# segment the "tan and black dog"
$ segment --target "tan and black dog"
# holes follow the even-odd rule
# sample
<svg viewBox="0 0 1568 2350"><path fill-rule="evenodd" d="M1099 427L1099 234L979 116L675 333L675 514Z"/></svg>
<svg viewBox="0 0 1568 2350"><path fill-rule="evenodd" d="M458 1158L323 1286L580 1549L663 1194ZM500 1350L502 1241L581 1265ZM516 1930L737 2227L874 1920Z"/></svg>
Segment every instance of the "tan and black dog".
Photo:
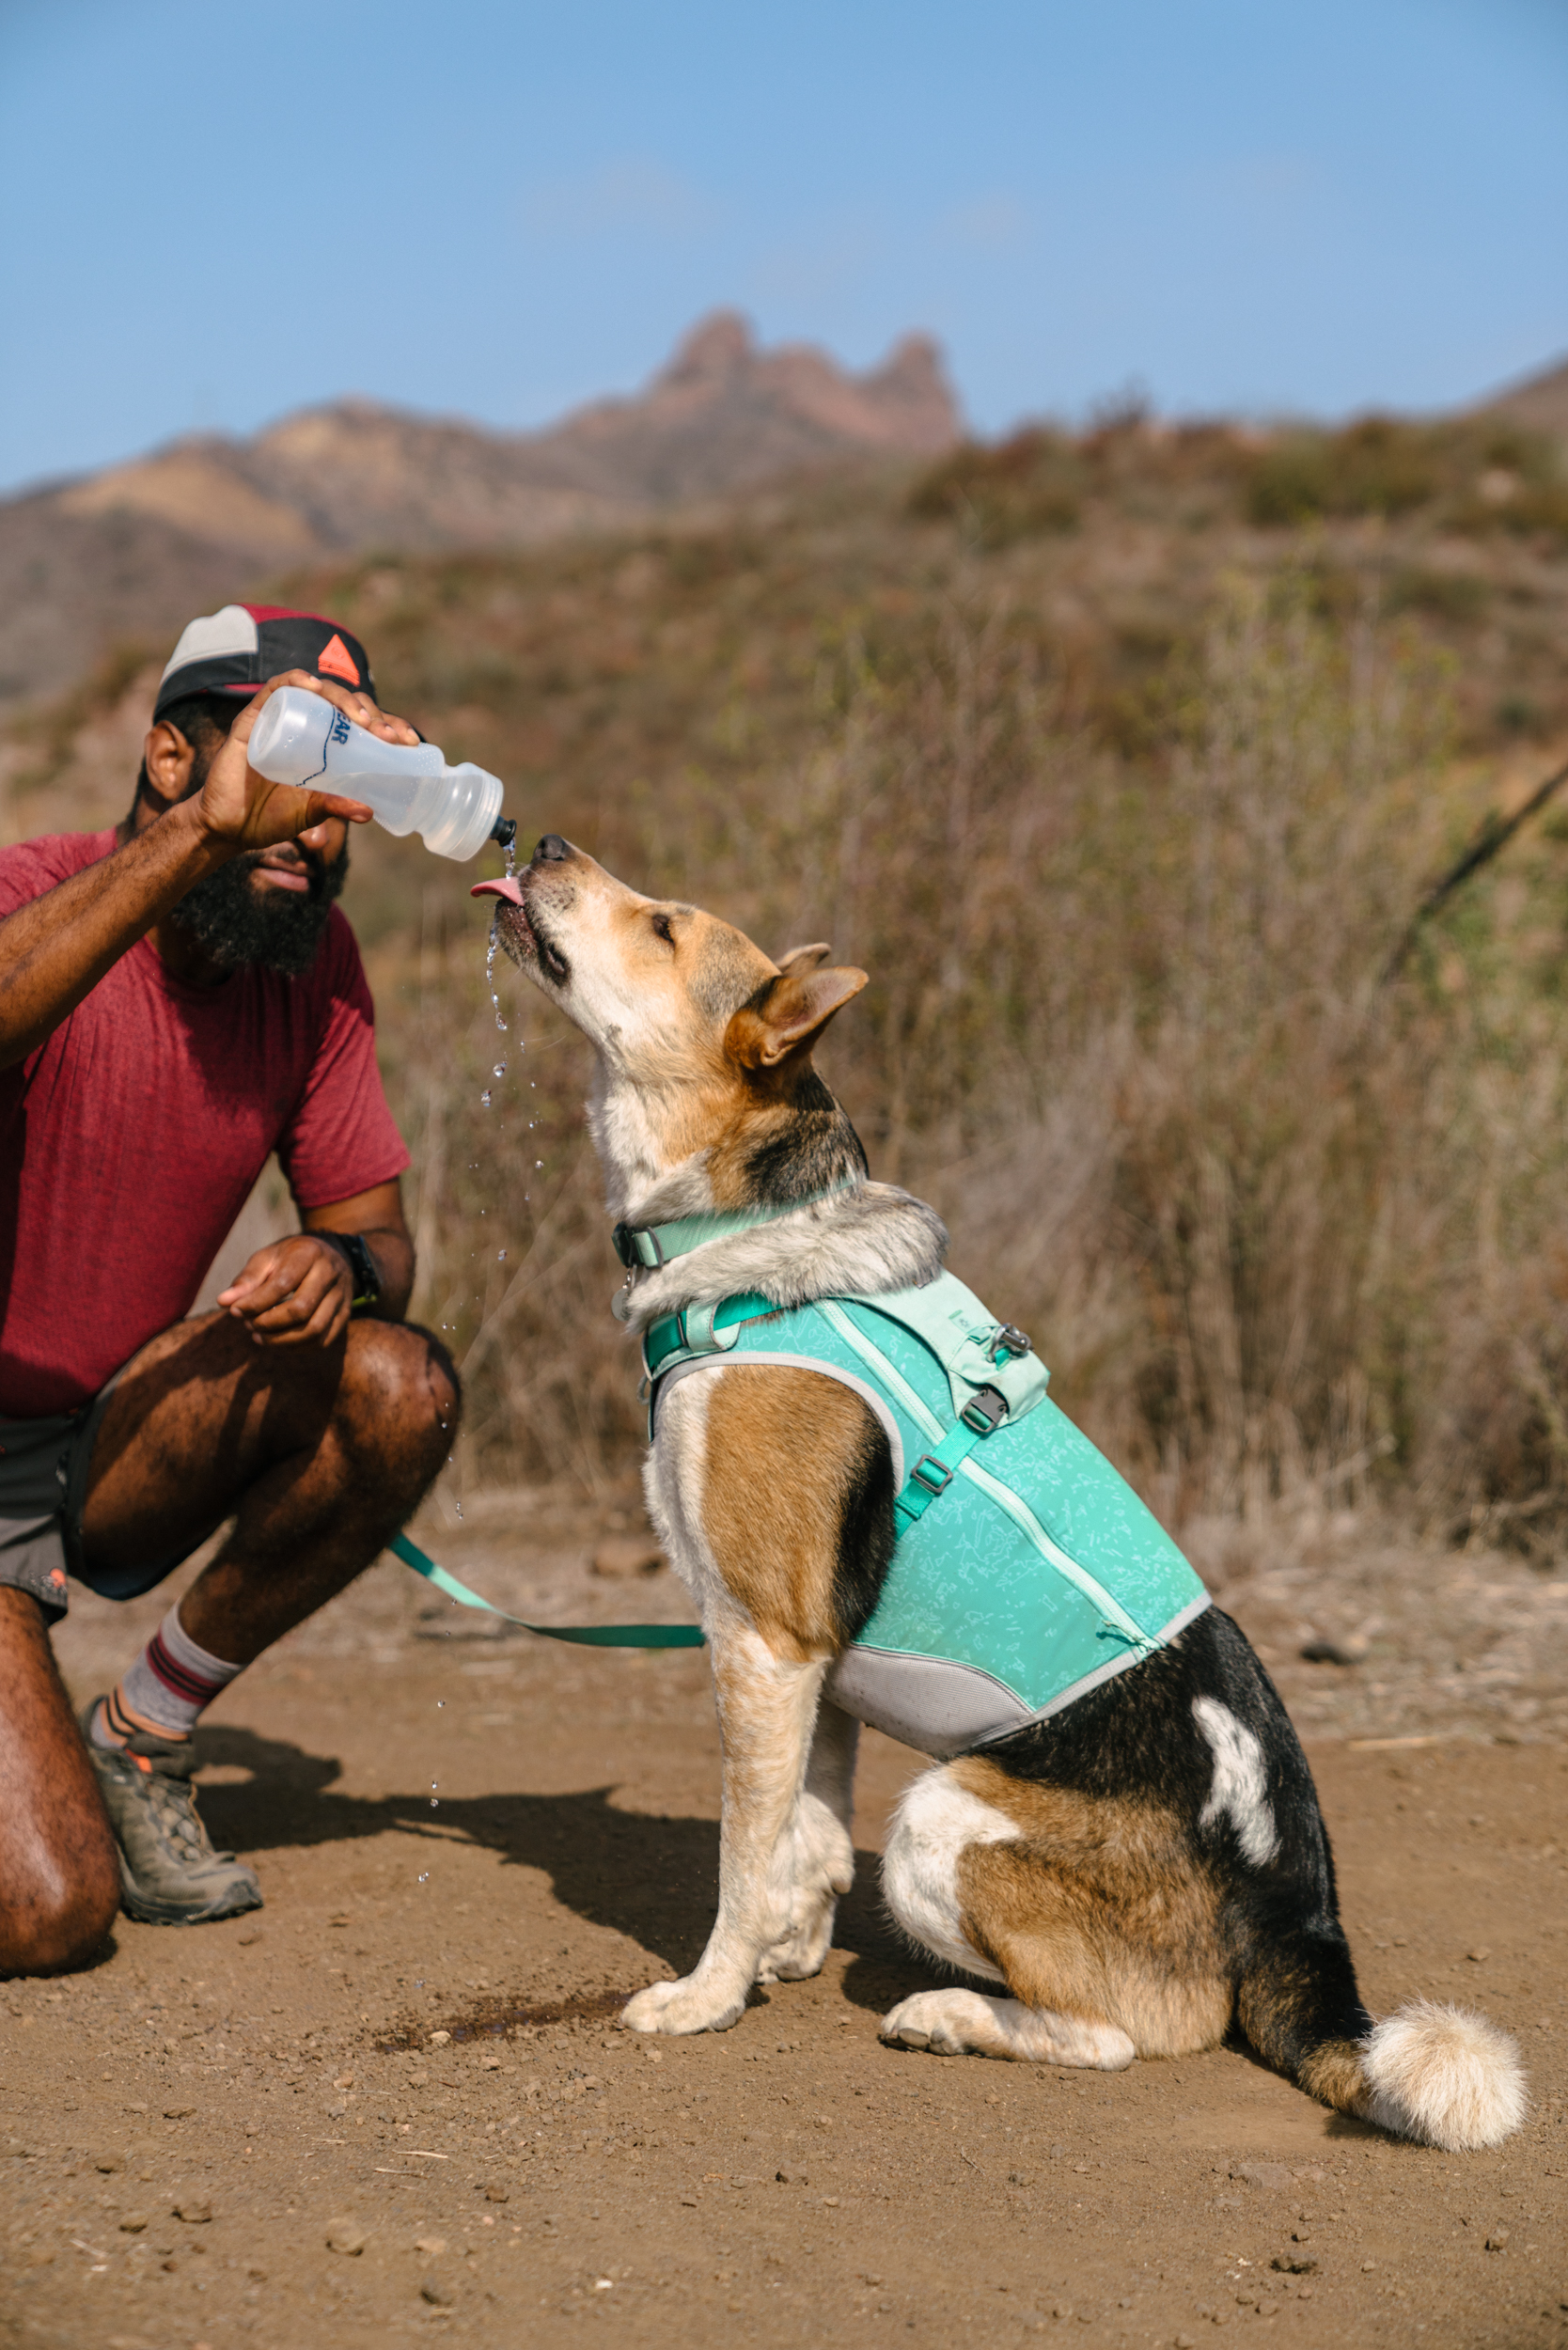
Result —
<svg viewBox="0 0 1568 2350"><path fill-rule="evenodd" d="M902 2000L880 2028L897 2044L1106 2069L1211 2047L1236 2023L1261 2055L1328 2106L1449 2150L1494 2146L1520 2124L1526 2093L1513 2044L1482 2016L1418 2000L1377 2024L1362 2005L1338 1908L1329 1846L1306 1759L1268 1677L1235 1624L1208 1606L1172 1638L1050 1716L922 1773L900 1803L884 1862L886 1899L903 1931L944 1965L999 1986L996 1993L949 1984ZM489 885L505 949L594 1043L599 1068L589 1114L615 1218L635 1230L725 1210L772 1216L628 1279L631 1329L749 1291L777 1306L922 1287L940 1274L947 1235L933 1210L870 1180L854 1128L811 1065L814 1040L868 980L808 947L775 964L738 931L695 907L641 897L554 835L515 880ZM723 1750L720 1899L711 1940L692 1974L639 1992L623 2019L643 2032L683 2033L732 2026L755 1982L812 1975L829 1949L837 1898L850 1887L856 1719L834 1701L837 1666L874 1610L895 1544L894 1466L885 1426L851 1386L807 1368L726 1364L722 1358L662 1394L645 1480L652 1517L709 1637Z"/></svg>

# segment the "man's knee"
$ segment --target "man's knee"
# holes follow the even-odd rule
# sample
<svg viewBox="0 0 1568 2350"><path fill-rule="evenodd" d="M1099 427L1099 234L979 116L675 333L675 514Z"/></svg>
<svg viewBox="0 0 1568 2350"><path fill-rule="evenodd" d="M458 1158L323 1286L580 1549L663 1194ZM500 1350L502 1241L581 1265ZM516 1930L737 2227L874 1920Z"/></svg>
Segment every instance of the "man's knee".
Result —
<svg viewBox="0 0 1568 2350"><path fill-rule="evenodd" d="M461 1380L446 1348L434 1335L416 1325L364 1322L352 1324L343 1396L360 1439L411 1465L417 1461L431 1477L451 1449L461 1412Z"/></svg>
<svg viewBox="0 0 1568 2350"><path fill-rule="evenodd" d="M39 1856L31 1867L19 1871L13 1863L0 1900L0 1976L55 1974L87 1964L102 1948L119 1907L121 1891L116 1849L105 1828L102 1840L92 1838L70 1856Z"/></svg>

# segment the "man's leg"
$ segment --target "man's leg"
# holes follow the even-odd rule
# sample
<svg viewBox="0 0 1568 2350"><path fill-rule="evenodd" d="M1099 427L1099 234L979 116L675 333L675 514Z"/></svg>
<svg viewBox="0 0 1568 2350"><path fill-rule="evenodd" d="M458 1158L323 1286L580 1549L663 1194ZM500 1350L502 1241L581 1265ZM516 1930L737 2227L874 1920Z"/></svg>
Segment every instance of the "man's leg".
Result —
<svg viewBox="0 0 1568 2350"><path fill-rule="evenodd" d="M43 1610L28 1592L0 1588L0 1975L45 1973L82 1964L102 1945L118 1907L121 1890L116 1848L90 1762L85 1752L57 1671Z"/></svg>
<svg viewBox="0 0 1568 2350"><path fill-rule="evenodd" d="M135 1915L168 1923L235 1913L260 1901L252 1871L212 1850L191 1803L189 1734L203 1704L266 1647L343 1589L384 1547L413 1512L449 1451L457 1413L457 1381L440 1343L408 1326L360 1322L333 1349L258 1348L232 1317L218 1315L165 1332L133 1361L115 1389L94 1445L82 1532L86 1565L131 1565L185 1552L229 1515L235 1520L226 1543L111 1695L87 1716L97 1773L126 1862L125 1900Z"/></svg>

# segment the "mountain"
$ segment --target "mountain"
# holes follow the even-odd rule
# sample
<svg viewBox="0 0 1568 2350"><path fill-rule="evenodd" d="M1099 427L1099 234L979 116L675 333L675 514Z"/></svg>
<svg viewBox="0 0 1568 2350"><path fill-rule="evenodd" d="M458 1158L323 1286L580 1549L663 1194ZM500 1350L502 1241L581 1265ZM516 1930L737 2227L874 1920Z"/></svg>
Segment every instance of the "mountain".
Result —
<svg viewBox="0 0 1568 2350"><path fill-rule="evenodd" d="M313 558L379 547L407 551L524 544L583 530L621 526L666 507L729 494L855 454L933 455L957 441L962 424L937 347L925 337L905 337L878 368L855 376L807 345L760 351L744 319L724 311L699 323L641 395L594 403L539 433L507 434L350 399L292 415L248 439L193 434L140 459L0 503L0 698L34 696L70 683L117 637L156 638L282 568Z"/></svg>
<svg viewBox="0 0 1568 2350"><path fill-rule="evenodd" d="M1500 415L1529 431L1556 439L1568 446L1568 358L1553 367L1506 388L1482 403L1483 413Z"/></svg>

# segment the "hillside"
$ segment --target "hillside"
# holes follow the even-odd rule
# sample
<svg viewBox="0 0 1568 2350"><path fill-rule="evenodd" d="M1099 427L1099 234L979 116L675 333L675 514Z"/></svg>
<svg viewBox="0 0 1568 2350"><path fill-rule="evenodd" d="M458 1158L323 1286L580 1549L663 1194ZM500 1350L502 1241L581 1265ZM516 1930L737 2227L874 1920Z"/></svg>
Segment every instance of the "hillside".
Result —
<svg viewBox="0 0 1568 2350"><path fill-rule="evenodd" d="M1499 419L1279 435L1163 428L1131 415L1078 437L1049 433L753 495L729 508L530 548L323 560L276 575L279 595L344 617L370 644L385 696L447 748L501 773L525 839L558 828L645 887L710 903L771 946L827 936L873 983L836 1026L825 1058L881 1173L933 1198L952 1225L959 1269L1042 1339L1058 1398L1127 1464L1169 1519L1254 1510L1283 1490L1345 1497L1384 1478L1430 1522L1545 1542L1568 1496L1568 993L1561 985L1567 851L1548 816L1435 924L1398 987L1381 976L1419 896L1490 808L1513 806L1568 748L1568 518L1551 451ZM422 1269L417 1306L462 1351L470 1396L462 1476L572 1472L596 1492L635 1448L635 1378L604 1304L616 1282L581 1117L583 1049L507 970L496 1030L471 874L373 831L356 839L348 904L369 951L389 1080L411 1144ZM126 802L162 649L123 658L0 739L8 835L110 821Z"/></svg>
<svg viewBox="0 0 1568 2350"><path fill-rule="evenodd" d="M377 547L409 552L458 546L515 545L625 524L664 507L719 496L849 456L932 454L956 440L960 422L933 344L909 337L880 368L857 377L809 347L759 351L744 320L724 312L698 326L641 396L592 404L544 432L509 435L349 400L290 416L247 440L190 435L146 458L0 504L0 700L58 689L118 638L173 633L192 612L235 596L283 563Z"/></svg>

